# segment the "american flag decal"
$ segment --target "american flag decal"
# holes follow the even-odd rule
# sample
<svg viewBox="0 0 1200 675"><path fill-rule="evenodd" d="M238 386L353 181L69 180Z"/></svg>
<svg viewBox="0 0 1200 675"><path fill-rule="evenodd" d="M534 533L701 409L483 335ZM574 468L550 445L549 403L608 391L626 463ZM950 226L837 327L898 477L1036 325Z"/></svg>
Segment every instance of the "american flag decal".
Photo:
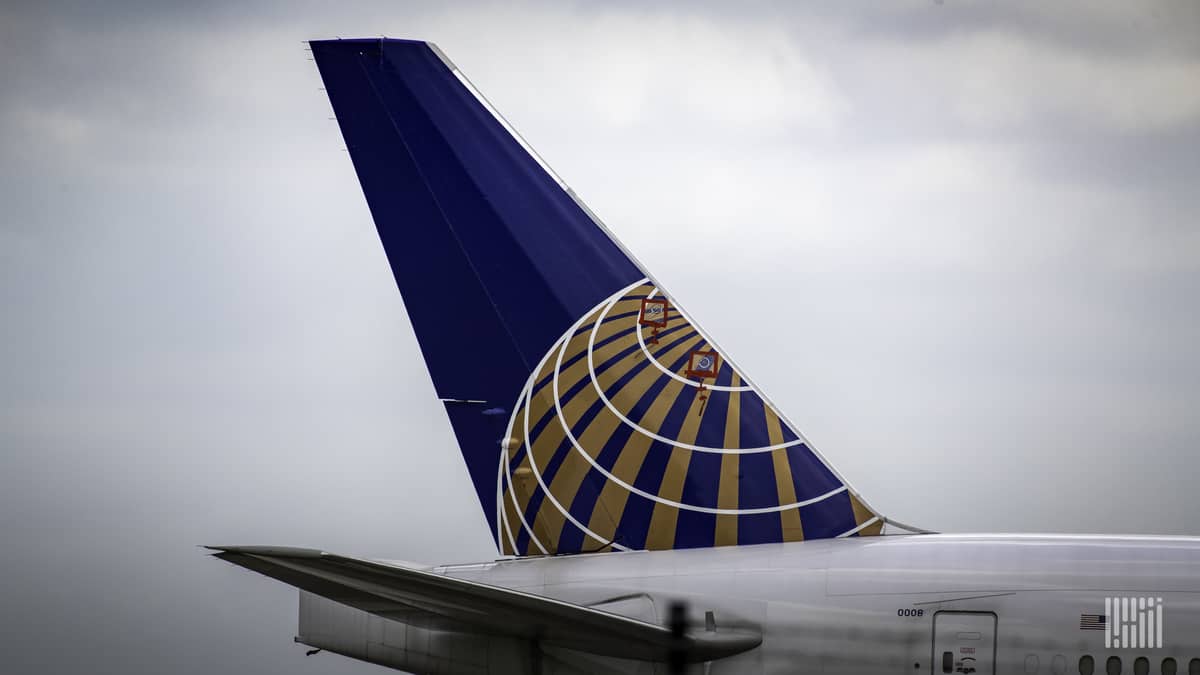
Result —
<svg viewBox="0 0 1200 675"><path fill-rule="evenodd" d="M1105 615L1101 614L1081 614L1079 626L1081 630L1105 630L1107 626L1107 620Z"/></svg>

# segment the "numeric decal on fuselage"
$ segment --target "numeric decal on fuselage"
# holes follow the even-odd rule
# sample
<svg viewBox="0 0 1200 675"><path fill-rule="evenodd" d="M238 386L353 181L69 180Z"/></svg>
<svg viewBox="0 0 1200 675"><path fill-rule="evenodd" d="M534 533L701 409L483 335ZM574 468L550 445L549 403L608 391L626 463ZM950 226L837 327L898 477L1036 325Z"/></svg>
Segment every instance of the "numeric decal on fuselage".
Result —
<svg viewBox="0 0 1200 675"><path fill-rule="evenodd" d="M925 610L923 609L902 608L897 610L897 617L918 618L924 616Z"/></svg>

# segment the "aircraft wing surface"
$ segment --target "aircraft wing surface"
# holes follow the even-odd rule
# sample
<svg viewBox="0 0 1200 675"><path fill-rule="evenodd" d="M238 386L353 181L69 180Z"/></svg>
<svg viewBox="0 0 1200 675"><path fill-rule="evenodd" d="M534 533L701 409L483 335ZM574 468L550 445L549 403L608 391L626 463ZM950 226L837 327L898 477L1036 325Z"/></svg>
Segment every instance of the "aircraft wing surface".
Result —
<svg viewBox="0 0 1200 675"><path fill-rule="evenodd" d="M687 631L678 639L668 627L538 595L450 577L428 571L300 548L247 546L213 547L214 556L321 596L385 618L401 620L419 615L445 619L450 623L472 627L484 633L515 636L589 653L648 661L665 661L672 650L681 650L689 663L720 659L755 648L761 643L761 634L745 630Z"/></svg>

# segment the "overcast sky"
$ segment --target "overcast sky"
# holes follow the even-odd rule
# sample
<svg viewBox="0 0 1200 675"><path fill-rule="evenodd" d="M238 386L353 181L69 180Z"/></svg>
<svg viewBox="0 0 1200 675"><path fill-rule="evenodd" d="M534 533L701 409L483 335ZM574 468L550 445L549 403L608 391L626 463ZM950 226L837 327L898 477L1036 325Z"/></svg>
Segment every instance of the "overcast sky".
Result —
<svg viewBox="0 0 1200 675"><path fill-rule="evenodd" d="M304 39L382 35L435 40L877 510L904 521L944 531L1152 532L1197 534L1195 478L1200 466L1200 4L1192 2L944 2L747 5L530 3L516 6L428 3L4 3L0 12L0 671L49 673L377 673L377 668L294 646L295 591L204 555L197 544L283 544L434 563L489 559L496 551L424 366Z"/></svg>

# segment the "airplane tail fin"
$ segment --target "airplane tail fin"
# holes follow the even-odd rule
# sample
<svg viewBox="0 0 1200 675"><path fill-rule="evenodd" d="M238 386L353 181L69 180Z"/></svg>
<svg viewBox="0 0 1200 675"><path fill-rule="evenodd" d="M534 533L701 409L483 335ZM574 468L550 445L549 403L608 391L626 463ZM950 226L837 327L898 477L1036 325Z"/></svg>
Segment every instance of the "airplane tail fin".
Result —
<svg viewBox="0 0 1200 675"><path fill-rule="evenodd" d="M388 39L312 41L312 50L439 397L443 401L499 550L511 556L608 550L689 548L879 534L884 520L863 502L665 292L431 43Z"/></svg>

